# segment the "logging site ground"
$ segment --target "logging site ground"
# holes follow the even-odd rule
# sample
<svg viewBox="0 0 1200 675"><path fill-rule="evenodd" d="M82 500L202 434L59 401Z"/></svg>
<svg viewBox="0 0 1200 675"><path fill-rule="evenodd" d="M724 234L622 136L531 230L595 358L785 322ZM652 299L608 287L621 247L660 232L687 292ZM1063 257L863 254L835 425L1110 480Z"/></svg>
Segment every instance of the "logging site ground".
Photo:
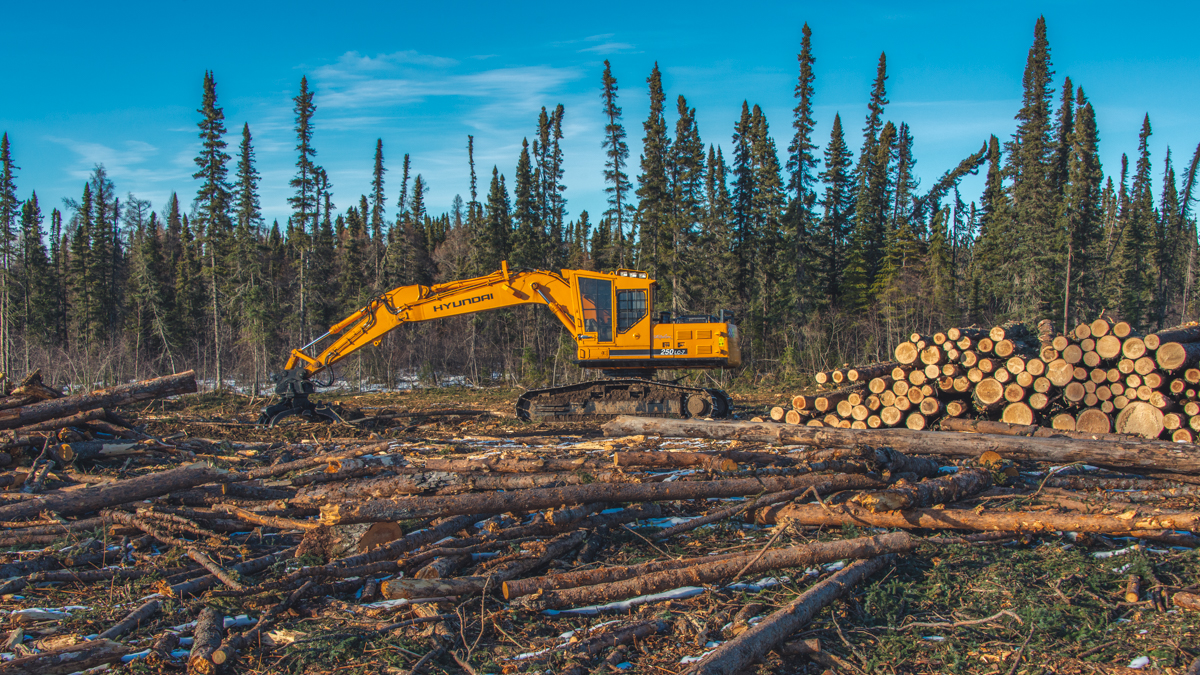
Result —
<svg viewBox="0 0 1200 675"><path fill-rule="evenodd" d="M536 492L538 487L713 482L756 477L766 483L750 499L772 491L772 479L795 492L802 454L805 472L850 474L850 461L784 443L608 434L596 423L521 423L511 412L518 390L445 387L386 394L319 396L365 416L351 424L292 422L271 429L253 424L267 399L207 393L145 401L113 409L124 425L147 439L44 476L43 494L133 479L197 462L262 480L197 486L71 516L103 518L54 538L13 539L66 515L42 513L26 523L5 522L1 607L7 633L0 673L161 672L291 673L774 673L1184 673L1200 654L1200 614L1185 605L1200 588L1200 542L1186 532L1158 531L1134 538L1129 533L948 530L912 528L889 565L815 607L813 619L789 634L757 645L738 642L803 595L864 563L816 556L810 564L767 570L757 563L765 553L908 534L865 524L813 525L762 516L778 506L740 514L664 538L658 534L700 515L747 503L740 498L712 497L602 504L591 509L545 508L477 516L486 523L442 525L433 513L398 519L390 536L354 525L316 526L317 506L379 498L379 480L430 476L430 467L443 467L441 489L395 491L388 495L483 495L507 487ZM1175 481L1076 464L1047 478L1048 462L1003 461L980 471L975 460L938 458L942 476L984 475L989 489L938 500L934 509L993 514L1052 513L1135 519L1149 513L1195 513L1199 479L1182 475ZM739 575L647 587L637 598L569 588L506 600L493 584L655 562L681 570L673 562L733 553ZM733 394L737 418L764 417L787 393ZM839 514L858 490L822 488L820 504L810 491L794 503ZM578 468L568 473L522 473L496 463L574 458ZM723 671L708 657L735 643L753 653L747 664ZM1131 497L1094 487L1106 480L1138 480ZM36 461L36 449L12 450L11 474ZM371 536L394 551L389 557L364 557ZM423 531L438 534L401 548L396 543ZM21 503L10 486L0 508ZM933 475L910 476L919 485L937 477ZM329 467L308 458L332 456ZM579 523L574 536L561 520ZM230 579L204 576L215 568ZM488 461L496 471L473 471ZM241 566L268 557L266 566Z"/></svg>

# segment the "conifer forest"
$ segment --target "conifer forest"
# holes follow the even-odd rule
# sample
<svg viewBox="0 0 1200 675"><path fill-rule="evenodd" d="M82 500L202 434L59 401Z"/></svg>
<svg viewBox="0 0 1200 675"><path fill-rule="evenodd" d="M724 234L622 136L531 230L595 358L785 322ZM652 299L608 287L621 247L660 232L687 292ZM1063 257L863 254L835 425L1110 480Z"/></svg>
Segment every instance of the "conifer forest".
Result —
<svg viewBox="0 0 1200 675"><path fill-rule="evenodd" d="M805 25L796 68L793 117L769 121L753 100L723 129L701 129L685 95L669 100L657 65L648 73L597 72L595 105L602 111L607 209L599 214L570 208L561 142L567 109L547 101L508 166L475 166L473 137L463 138L462 161L471 171L448 213L433 213L427 203L428 185L399 138L376 141L370 186L333 185L320 164L321 118L309 81L301 77L294 98L295 162L287 222L266 222L261 213L253 128L224 117L217 73L205 73L197 98L194 184L180 185L167 203L153 204L125 191L98 165L74 198L49 204L21 179L22 139L5 134L0 142L0 370L11 374L41 369L48 382L79 383L124 381L194 368L204 380L264 392L287 355L386 289L487 275L507 259L510 268L641 269L660 281L656 310L687 314L733 310L741 331L743 367L714 375L724 385L798 376L848 363L887 361L899 341L948 326L1051 319L1064 329L1102 314L1148 332L1197 318L1197 234L1194 193L1200 149L1177 156L1153 143L1150 115L1118 166L1101 166L1096 115L1083 83L1055 71L1044 20L1038 19L1026 62L1015 134L979 139L979 147L928 185L915 178L919 141L904 121L889 116L887 54L882 54L862 111L844 110L817 128L813 100L822 83L812 44L821 38ZM392 385L401 372L431 384L461 377L473 383L561 384L591 377L572 363L575 343L543 307L524 307L403 327L340 365L337 376L351 382ZM649 95L646 120L623 118L622 99ZM963 194L959 181L976 172L987 176L982 194ZM642 154L630 155L629 135L641 136Z"/></svg>

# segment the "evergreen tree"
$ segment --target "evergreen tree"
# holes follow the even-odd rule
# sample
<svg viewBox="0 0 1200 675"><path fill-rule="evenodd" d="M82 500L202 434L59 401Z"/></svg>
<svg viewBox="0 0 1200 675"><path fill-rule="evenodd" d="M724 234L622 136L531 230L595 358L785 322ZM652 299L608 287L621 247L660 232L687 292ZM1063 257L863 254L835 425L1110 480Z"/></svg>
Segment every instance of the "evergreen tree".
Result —
<svg viewBox="0 0 1200 675"><path fill-rule="evenodd" d="M1098 154L1098 136L1094 111L1080 86L1074 103L1077 116L1071 133L1064 193L1058 216L1058 227L1067 236L1067 267L1065 271L1065 325L1069 327L1072 308L1080 308L1073 313L1080 318L1097 315L1103 306L1098 272L1104 264L1101 185L1103 173Z"/></svg>
<svg viewBox="0 0 1200 675"><path fill-rule="evenodd" d="M743 310L750 304L752 291L751 286L759 261L756 256L757 233L753 216L753 202L755 187L754 158L752 153L753 131L752 127L753 121L748 102L744 100L740 118L735 127L733 138L733 162L732 166L733 178L731 194L731 250L736 266L735 289L738 302L738 309Z"/></svg>
<svg viewBox="0 0 1200 675"><path fill-rule="evenodd" d="M370 267L374 275L371 281L371 289L381 291L382 255L384 248L384 225L386 218L386 194L384 186L384 176L385 172L382 141L381 137L376 144L370 194L370 203L369 224L364 223L364 234L369 234ZM359 217L365 220L368 216L367 211L361 211Z"/></svg>
<svg viewBox="0 0 1200 675"><path fill-rule="evenodd" d="M1155 236L1155 323L1158 330L1165 328L1169 305L1174 297L1182 292L1184 284L1184 271L1185 263L1180 254L1183 250L1185 231L1183 223L1175 172L1169 147L1166 154Z"/></svg>
<svg viewBox="0 0 1200 675"><path fill-rule="evenodd" d="M251 135L248 124L244 124L242 139L239 149L239 158L237 169L235 187L233 191L234 211L237 227L256 232L263 222L258 191L260 175L255 167L254 152Z"/></svg>
<svg viewBox="0 0 1200 675"><path fill-rule="evenodd" d="M194 159L198 169L192 178L202 181L196 197L197 226L204 232L207 246L205 261L210 297L211 324L215 370L215 386L219 389L224 387L222 344L223 309L221 295L224 272L221 268L229 251L231 228L229 216L231 194L226 179L229 156L224 150L226 146L223 110L217 106L215 80L211 71L205 71L200 123L201 153ZM248 127L244 127L243 144L249 149Z"/></svg>
<svg viewBox="0 0 1200 675"><path fill-rule="evenodd" d="M97 336L97 328L93 322L96 314L95 307L97 286L94 276L94 269L90 264L92 257L93 204L91 182L84 185L81 201L75 205L75 213L70 241L68 280L69 287L68 306L70 310L70 334L86 347L90 347Z"/></svg>
<svg viewBox="0 0 1200 675"><path fill-rule="evenodd" d="M626 134L621 120L622 110L617 104L618 92L617 81L612 75L609 60L604 61L605 68L602 79L602 90L603 112L607 120L602 147L605 151L606 159L604 175L607 186L605 190L608 195L609 208L604 215L613 220L616 226L613 245L616 249L616 257L614 263L619 266L626 266L627 252L625 246L625 234L626 212L631 208L628 203L627 194L631 186L624 168L630 153L625 138Z"/></svg>
<svg viewBox="0 0 1200 675"><path fill-rule="evenodd" d="M708 283L708 276L702 270L701 262L697 258L696 239L700 225L704 218L705 194L705 163L704 146L697 127L695 109L689 108L684 95L677 98L677 121L675 131L675 141L671 149L670 162L670 179L672 211L670 215L671 255L669 277L671 310L677 312L691 306L691 299L701 286Z"/></svg>
<svg viewBox="0 0 1200 675"><path fill-rule="evenodd" d="M870 151L875 155L869 160L859 162L860 169L866 171L866 175L860 175L855 211L855 227L851 242L847 274L848 291L851 295L851 303L865 307L872 302L878 291L877 281L882 267L889 230L888 224L894 205L889 167L897 128L889 121L883 128L878 138L870 142Z"/></svg>
<svg viewBox="0 0 1200 675"><path fill-rule="evenodd" d="M312 144L313 131L312 118L316 108L313 102L313 92L308 88L307 77L302 77L299 94L293 98L298 157L296 164L296 174L288 184L296 191L288 200L293 212L289 222L289 242L299 249L295 262L299 275L299 310L298 315L300 343L308 343L310 318L309 313L311 276L310 269L310 232L315 235L318 226L317 213L319 207L317 167L313 161L316 151Z"/></svg>
<svg viewBox="0 0 1200 675"><path fill-rule="evenodd" d="M647 119L642 125L645 133L636 193L639 200L637 208L637 220L640 239L640 265L647 270L654 279L668 280L672 267L673 245L670 229L670 215L673 210L667 170L671 149L664 112L665 96L662 86L661 73L656 62L648 79L650 107ZM674 290L668 289L668 298Z"/></svg>
<svg viewBox="0 0 1200 675"><path fill-rule="evenodd" d="M17 189L15 183L15 173L17 169L13 162L7 131L0 139L0 368L5 373L11 372L13 356L12 352L13 338L11 327L14 318L10 302L12 265L14 250L16 221L21 203L17 196Z"/></svg>
<svg viewBox="0 0 1200 675"><path fill-rule="evenodd" d="M732 226L732 215L733 207L727 179L728 169L721 150L710 145L705 174L705 199L707 210L699 240L699 246L708 280L701 288L706 295L703 306L732 307L737 298L738 263L734 254L734 232Z"/></svg>
<svg viewBox="0 0 1200 675"><path fill-rule="evenodd" d="M1039 18L1035 27L1035 40L1029 51L1023 81L1023 105L1016 117L1019 124L1008 151L1009 164L1006 171L1012 180L1010 194L1016 231L1014 252L1024 263L1021 284L1021 318L1031 319L1051 314L1055 299L1059 297L1058 271L1062 269L1061 242L1054 225L1057 208L1057 202L1053 171L1054 149L1051 138L1050 101L1053 93L1051 84L1052 70L1044 16Z"/></svg>
<svg viewBox="0 0 1200 675"><path fill-rule="evenodd" d="M1051 180L1056 194L1060 199L1066 189L1069 178L1069 164L1073 141L1073 132L1076 114L1075 105L1075 92L1070 77L1066 77L1062 88L1060 104L1056 115L1055 132L1055 146L1053 160L1051 167Z"/></svg>
<svg viewBox="0 0 1200 675"><path fill-rule="evenodd" d="M835 115L830 138L824 154L825 169L819 176L824 185L824 192L820 203L823 208L823 213L813 239L817 285L827 306L839 304L846 290L844 285L847 260L848 237L851 227L855 200L853 179L851 171L851 153L846 144L840 115Z"/></svg>
<svg viewBox="0 0 1200 675"><path fill-rule="evenodd" d="M55 284L59 281L51 267L44 241L43 217L35 191L23 204L21 209L19 254L20 260L19 272L16 279L19 292L20 323L24 332L25 354L25 370L30 372L29 344L35 341L45 344L53 344L47 341L55 316Z"/></svg>
<svg viewBox="0 0 1200 675"><path fill-rule="evenodd" d="M800 71L794 93L797 103L794 109L793 125L795 133L788 148L789 156L786 166L790 174L788 187L791 197L784 223L784 245L789 269L784 272L794 290L791 305L796 313L800 314L807 308L809 295L806 291L811 254L810 237L816 222L815 206L817 201L816 174L819 161L813 135L816 124L813 109L815 58L812 53L811 30L806 22L802 29L801 51L798 56Z"/></svg>
<svg viewBox="0 0 1200 675"><path fill-rule="evenodd" d="M1157 219L1155 214L1151 183L1151 167L1148 140L1152 132L1148 116L1146 114L1139 137L1138 154L1133 184L1128 203L1128 215L1114 255L1114 281L1116 285L1113 299L1121 317L1139 329L1146 325L1147 315L1151 300L1151 242Z"/></svg>
<svg viewBox="0 0 1200 675"><path fill-rule="evenodd" d="M527 267L538 268L544 265L546 251L543 230L535 193L535 177L532 166L527 139L523 139L522 148L516 169L514 184L514 200L512 216L513 227L510 263L517 268Z"/></svg>
<svg viewBox="0 0 1200 675"><path fill-rule="evenodd" d="M500 262L508 259L511 251L510 246L512 226L509 198L504 178L494 166L483 218L483 231L480 243L480 268L483 274L500 269Z"/></svg>

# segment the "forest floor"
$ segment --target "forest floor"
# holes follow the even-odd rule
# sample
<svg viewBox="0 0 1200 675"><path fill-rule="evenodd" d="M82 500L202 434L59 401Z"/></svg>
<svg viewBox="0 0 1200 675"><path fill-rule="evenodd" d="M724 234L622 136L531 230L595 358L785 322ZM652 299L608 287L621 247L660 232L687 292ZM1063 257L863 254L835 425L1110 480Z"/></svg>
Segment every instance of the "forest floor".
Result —
<svg viewBox="0 0 1200 675"><path fill-rule="evenodd" d="M946 545L927 542L823 611L792 640L820 639L820 660L771 652L752 672L779 675L805 673L1077 673L1142 672L1181 673L1200 653L1200 615L1180 609L1158 609L1149 599L1126 603L1122 595L1130 573L1157 580L1166 591L1195 590L1200 582L1200 555L1196 550L1097 536L1050 535L1004 541ZM226 394L190 395L125 409L121 412L152 436L208 439L213 450L202 457L223 468L242 470L278 461L274 450L240 450L238 444L262 442L335 444L345 440L395 440L406 456L466 457L492 447L517 457L575 455L613 447L596 424L525 424L516 420L511 408L519 392L507 389L425 388L400 393L335 396L326 399L368 416L355 424L293 423L270 429L253 424L266 400ZM667 629L585 663L586 672L684 673L694 661L731 636L730 623L746 605L761 605L750 613L764 618L835 568L782 570L739 588L713 586L696 595L590 615L536 613L488 594L441 605L440 611L459 616L452 624L463 665L447 654L426 663L423 673L560 673L567 665L562 647L591 627L614 621L662 620ZM279 647L248 651L234 667L234 673L336 673L346 675L405 672L431 648L429 623L380 633L364 627L405 619L396 606L361 604L354 590L335 597L312 597L291 610L270 634ZM656 559L762 549L864 535L855 527L832 531L790 526L771 544L774 529L730 520L651 544L652 523L609 531L600 550L552 566L559 570L627 564ZM0 599L0 610L76 607L67 619L26 625L26 635L90 635L114 624L156 590L162 577L152 575L85 586L46 583ZM126 642L149 645L165 628L187 622L204 603L219 605L229 616L260 612L279 598L269 595L166 600L161 613L137 628ZM736 394L736 411L742 419L761 414L784 397L783 393ZM693 451L728 442L632 438L621 449L648 450L685 447ZM111 667L110 673L170 672L170 666L140 659ZM662 503L667 516L697 515L712 507L709 501ZM98 463L91 471L101 475L130 470L130 462ZM1196 509L1195 498L1179 498L1160 507ZM252 585L272 579L279 569L243 579ZM773 450L744 442L738 450ZM287 569L324 560L289 561ZM1031 473L1046 467L1028 463L1020 468Z"/></svg>

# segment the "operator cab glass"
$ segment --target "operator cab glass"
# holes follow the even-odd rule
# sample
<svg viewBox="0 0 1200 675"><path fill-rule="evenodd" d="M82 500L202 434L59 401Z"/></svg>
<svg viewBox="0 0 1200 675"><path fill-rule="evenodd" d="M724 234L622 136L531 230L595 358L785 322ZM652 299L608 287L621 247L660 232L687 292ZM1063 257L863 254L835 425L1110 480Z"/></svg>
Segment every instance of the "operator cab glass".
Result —
<svg viewBox="0 0 1200 675"><path fill-rule="evenodd" d="M611 342L613 338L612 291L612 280L584 278L578 279L583 312L584 332L591 333L596 333L598 342Z"/></svg>
<svg viewBox="0 0 1200 675"><path fill-rule="evenodd" d="M646 290L619 290L617 294L618 324L617 332L622 333L626 332L645 317L647 311Z"/></svg>

